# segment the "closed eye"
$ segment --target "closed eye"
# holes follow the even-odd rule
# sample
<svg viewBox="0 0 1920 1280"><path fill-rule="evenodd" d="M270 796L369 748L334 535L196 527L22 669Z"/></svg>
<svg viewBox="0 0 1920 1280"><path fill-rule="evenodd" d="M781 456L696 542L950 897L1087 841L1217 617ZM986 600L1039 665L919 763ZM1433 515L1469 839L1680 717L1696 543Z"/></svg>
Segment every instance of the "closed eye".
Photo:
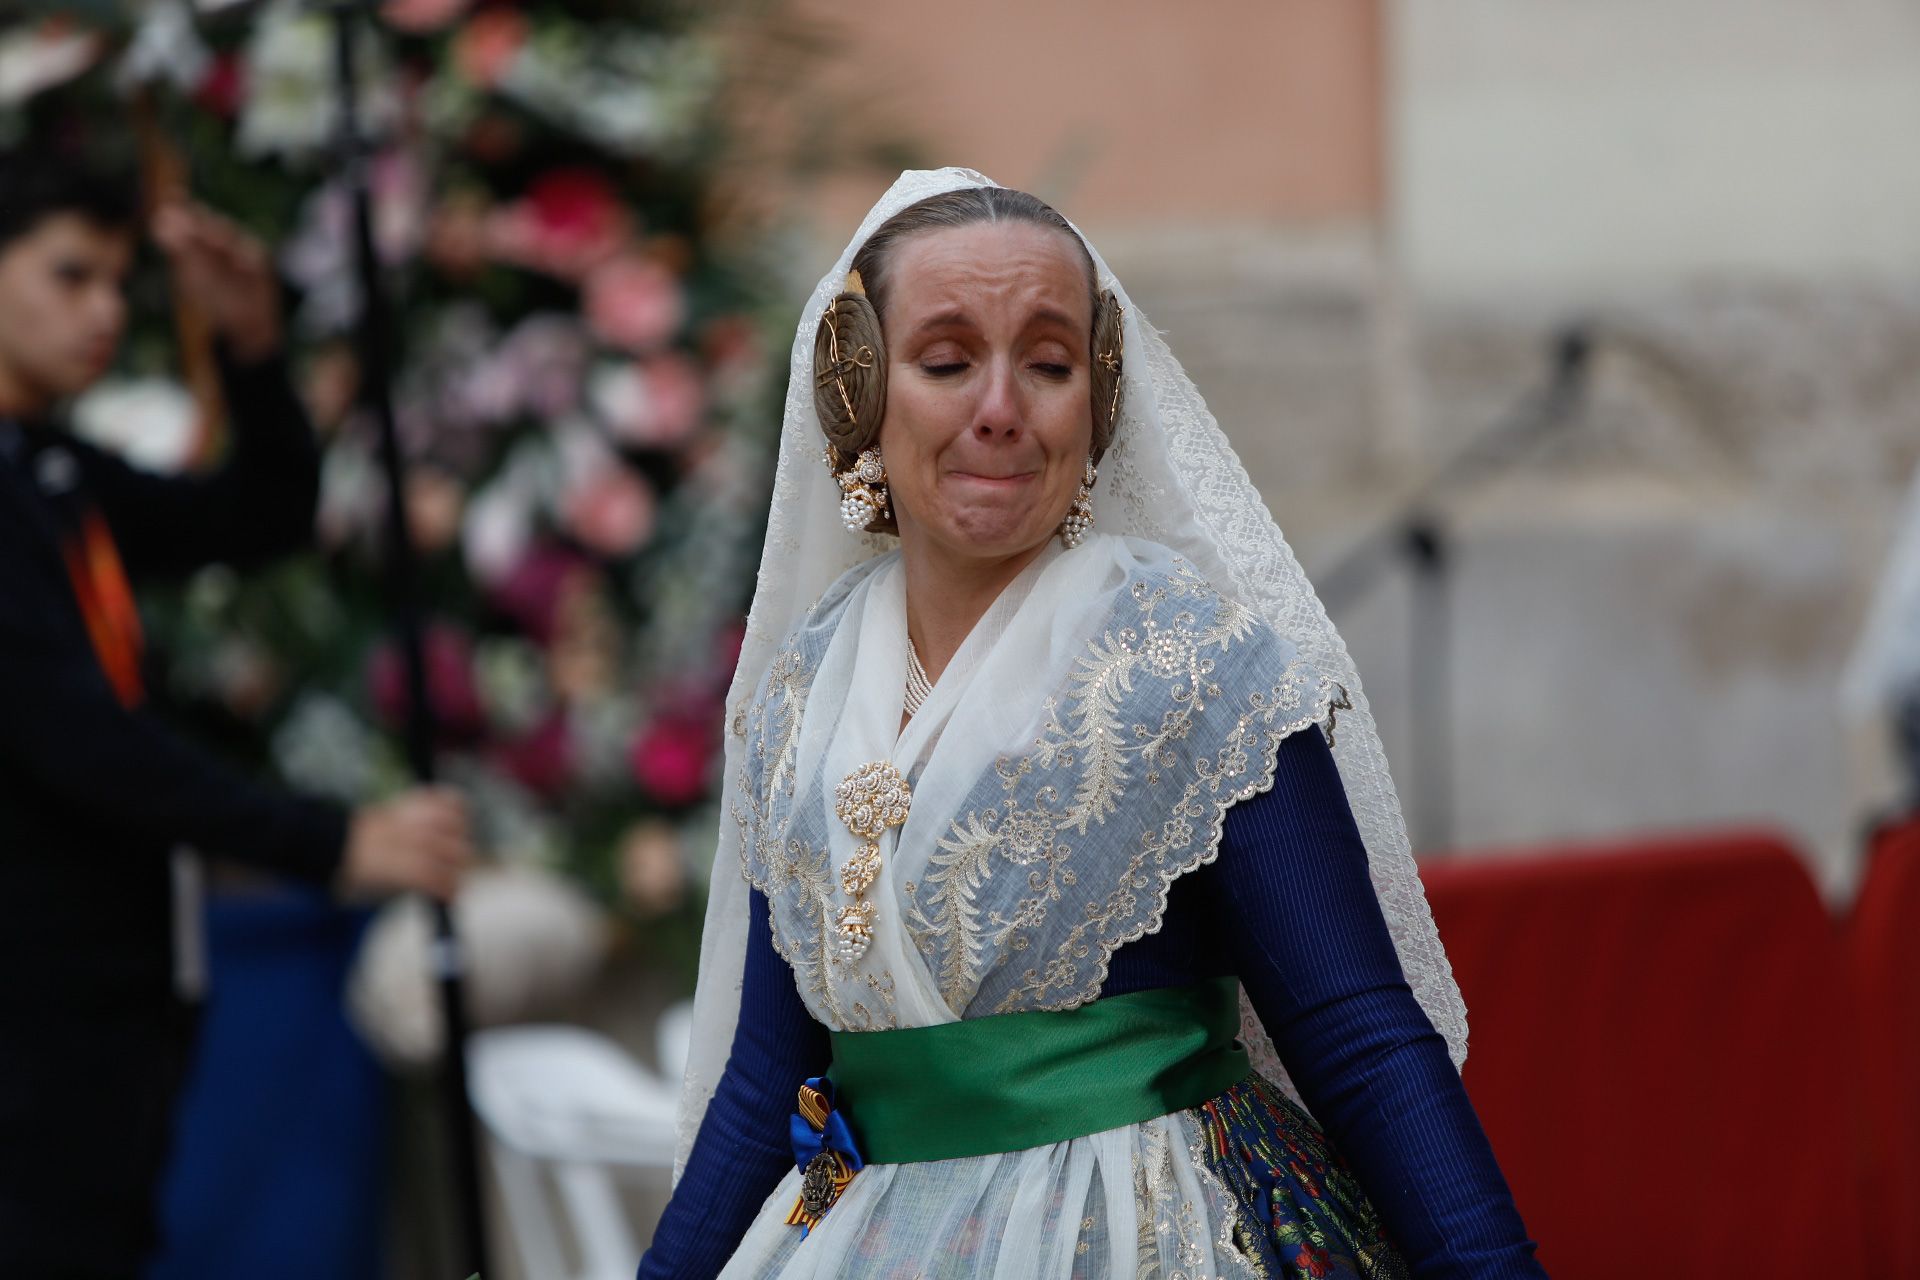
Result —
<svg viewBox="0 0 1920 1280"><path fill-rule="evenodd" d="M1057 363L1043 363L1034 363L1031 367L1051 378L1063 379L1071 375L1073 369L1069 365Z"/></svg>
<svg viewBox="0 0 1920 1280"><path fill-rule="evenodd" d="M945 362L936 364L923 364L922 368L924 372L936 377L949 377L964 371L969 366L964 362Z"/></svg>

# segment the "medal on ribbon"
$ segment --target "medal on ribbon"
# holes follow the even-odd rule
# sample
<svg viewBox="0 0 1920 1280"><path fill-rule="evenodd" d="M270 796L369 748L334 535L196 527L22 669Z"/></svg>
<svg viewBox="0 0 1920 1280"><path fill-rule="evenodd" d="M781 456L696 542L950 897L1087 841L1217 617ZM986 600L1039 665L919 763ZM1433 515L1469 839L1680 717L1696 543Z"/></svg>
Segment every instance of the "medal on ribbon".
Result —
<svg viewBox="0 0 1920 1280"><path fill-rule="evenodd" d="M834 1085L825 1076L808 1079L800 1088L798 1106L790 1121L790 1139L797 1167L802 1171L801 1193L785 1222L802 1227L803 1239L838 1200L864 1165L844 1116L834 1108Z"/></svg>

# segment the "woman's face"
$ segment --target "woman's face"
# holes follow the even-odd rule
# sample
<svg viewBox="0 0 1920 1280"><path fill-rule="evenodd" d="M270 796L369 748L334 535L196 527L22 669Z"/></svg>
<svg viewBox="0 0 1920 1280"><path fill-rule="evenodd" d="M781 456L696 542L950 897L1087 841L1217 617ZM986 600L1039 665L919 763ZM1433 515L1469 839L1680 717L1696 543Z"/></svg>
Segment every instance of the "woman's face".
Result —
<svg viewBox="0 0 1920 1280"><path fill-rule="evenodd" d="M891 250L884 332L889 361L886 410L878 438L903 547L974 560L1001 560L1039 547L1062 521L1084 471L1092 436L1089 358L1091 306L1085 263L1065 233L1026 223L986 223L914 234Z"/></svg>

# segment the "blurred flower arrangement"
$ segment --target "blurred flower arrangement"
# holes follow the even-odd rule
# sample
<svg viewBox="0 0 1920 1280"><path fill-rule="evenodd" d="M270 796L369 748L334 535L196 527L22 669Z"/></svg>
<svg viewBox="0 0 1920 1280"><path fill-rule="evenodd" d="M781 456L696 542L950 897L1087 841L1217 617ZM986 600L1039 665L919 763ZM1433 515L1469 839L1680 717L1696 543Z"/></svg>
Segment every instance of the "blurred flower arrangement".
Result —
<svg viewBox="0 0 1920 1280"><path fill-rule="evenodd" d="M712 169L725 148L723 59L706 27L724 7L446 0L385 0L365 40L363 116L379 141L370 168L377 245L401 334L395 405L410 466L406 514L423 559L430 689L446 774L471 792L487 845L499 858L566 869L604 900L656 921L690 959L702 849L711 850L722 699L735 661L756 555L779 402L761 322L779 303L754 238L715 224ZM0 26L0 136L72 134L119 146L131 96L187 158L193 192L279 244L303 394L327 446L317 554L244 581L218 569L151 603L175 698L205 732L304 787L358 801L405 781L397 737L409 696L387 634L380 559L385 505L373 422L355 408L358 371L348 334L362 303L351 266L348 201L330 152L335 119L330 19L298 0L234 7L156 0L126 19L82 10ZM120 377L97 390L75 415L82 428L135 449L146 465L189 466L203 449L190 398L170 377L173 330L151 304Z"/></svg>

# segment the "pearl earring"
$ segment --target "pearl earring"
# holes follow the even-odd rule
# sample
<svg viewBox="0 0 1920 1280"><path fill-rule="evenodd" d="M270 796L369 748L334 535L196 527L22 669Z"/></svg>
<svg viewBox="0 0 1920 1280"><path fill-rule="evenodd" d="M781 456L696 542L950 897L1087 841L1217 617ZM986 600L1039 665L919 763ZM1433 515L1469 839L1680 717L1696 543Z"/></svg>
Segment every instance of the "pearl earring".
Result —
<svg viewBox="0 0 1920 1280"><path fill-rule="evenodd" d="M1095 522L1091 502L1092 488L1097 479L1097 472L1090 455L1086 462L1082 481L1058 532L1064 547L1071 549L1080 545Z"/></svg>
<svg viewBox="0 0 1920 1280"><path fill-rule="evenodd" d="M835 475L842 489L841 518L850 532L862 533L874 519L885 515L888 510L888 495L885 483L886 475L882 458L878 448L868 448L860 453L851 468Z"/></svg>

